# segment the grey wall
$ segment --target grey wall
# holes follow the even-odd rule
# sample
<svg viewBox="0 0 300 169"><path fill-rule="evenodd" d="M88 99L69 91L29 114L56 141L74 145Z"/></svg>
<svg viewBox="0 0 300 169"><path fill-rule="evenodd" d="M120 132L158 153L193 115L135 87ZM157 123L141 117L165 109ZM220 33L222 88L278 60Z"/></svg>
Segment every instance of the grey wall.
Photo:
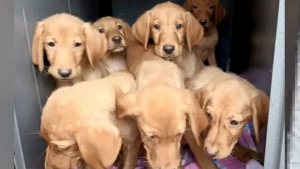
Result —
<svg viewBox="0 0 300 169"><path fill-rule="evenodd" d="M72 14L81 18L86 21L95 21L100 15L107 15L98 9L101 3L93 0L57 0L53 1L45 0L14 0L14 48L14 91L15 119L15 150L16 154L15 159L17 169L22 169L26 167L28 169L39 169L43 168L44 158L44 151L46 147L45 141L38 136L40 124L41 109L45 103L46 99L54 88L54 84L51 78L40 74L32 64L31 59L31 44L36 22L56 13L63 12L72 13Z"/></svg>

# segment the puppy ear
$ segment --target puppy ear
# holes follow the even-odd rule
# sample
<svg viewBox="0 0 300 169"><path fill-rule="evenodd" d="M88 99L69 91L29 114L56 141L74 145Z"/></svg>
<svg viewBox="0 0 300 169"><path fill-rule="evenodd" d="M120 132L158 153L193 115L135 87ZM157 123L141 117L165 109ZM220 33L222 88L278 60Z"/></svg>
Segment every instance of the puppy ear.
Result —
<svg viewBox="0 0 300 169"><path fill-rule="evenodd" d="M191 0L186 0L183 5L182 7L187 11L190 11L190 5L191 1L190 3Z"/></svg>
<svg viewBox="0 0 300 169"><path fill-rule="evenodd" d="M208 125L208 121L207 117L205 113L200 107L196 99L192 94L190 91L186 91L187 94L186 99L187 97L187 102L186 102L189 109L188 113L187 113L189 124L189 125L196 140L197 145L200 146L200 142L199 137L201 132L206 129Z"/></svg>
<svg viewBox="0 0 300 169"><path fill-rule="evenodd" d="M85 128L85 126L81 126L81 129L74 134L82 156L84 160L90 167L94 169L99 168L106 168L108 169L113 163L115 161L120 150L122 141L120 136L119 133L115 133L112 131L110 131L99 128L99 126L95 127L91 127L91 126Z"/></svg>
<svg viewBox="0 0 300 169"><path fill-rule="evenodd" d="M136 107L136 102L137 100L135 95L133 91L129 93L124 94L120 89L117 89L116 92L116 110L117 118L120 119L126 116L138 116L140 112L137 106Z"/></svg>
<svg viewBox="0 0 300 169"><path fill-rule="evenodd" d="M193 46L200 41L204 34L204 30L203 28L197 20L190 12L186 12L185 19L186 17L186 38L189 51L191 51L192 46Z"/></svg>
<svg viewBox="0 0 300 169"><path fill-rule="evenodd" d="M38 22L36 26L33 38L32 47L32 52L31 50L32 56L32 60L33 64L38 65L40 73L41 72L44 70L44 66L43 53L44 48L42 39L42 35L44 30L44 23L42 22Z"/></svg>
<svg viewBox="0 0 300 169"><path fill-rule="evenodd" d="M90 64L93 68L93 63L97 61L103 57L107 51L107 41L104 35L100 34L95 27L94 27L89 23L84 23L83 26L85 38L86 52L87 57Z"/></svg>
<svg viewBox="0 0 300 169"><path fill-rule="evenodd" d="M208 95L209 91L208 87L206 85L202 87L196 91L195 91L194 95L198 102L198 103L203 110L205 109L207 104L209 100L209 99Z"/></svg>
<svg viewBox="0 0 300 169"><path fill-rule="evenodd" d="M147 50L148 40L150 31L150 27L151 11L146 11L144 14L139 17L137 21L133 24L132 29L134 35L144 46L145 50Z"/></svg>
<svg viewBox="0 0 300 169"><path fill-rule="evenodd" d="M127 43L133 40L133 36L134 36L132 32L132 28L128 25L130 24L125 23L127 22L122 21L124 30L124 35L127 42Z"/></svg>
<svg viewBox="0 0 300 169"><path fill-rule="evenodd" d="M215 24L217 24L223 20L226 14L226 12L225 8L219 0L216 0L215 9Z"/></svg>
<svg viewBox="0 0 300 169"><path fill-rule="evenodd" d="M267 125L268 120L269 106L270 99L263 91L259 90L257 90L256 94L252 97L250 105L253 113L252 115L253 117L253 121L255 132L257 142L259 142L259 133L262 128Z"/></svg>

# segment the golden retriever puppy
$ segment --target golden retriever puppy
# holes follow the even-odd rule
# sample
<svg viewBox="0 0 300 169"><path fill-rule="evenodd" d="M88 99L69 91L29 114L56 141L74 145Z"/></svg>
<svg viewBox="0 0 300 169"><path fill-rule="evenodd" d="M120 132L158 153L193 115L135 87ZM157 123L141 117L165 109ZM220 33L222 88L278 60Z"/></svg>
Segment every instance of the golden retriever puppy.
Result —
<svg viewBox="0 0 300 169"><path fill-rule="evenodd" d="M45 52L50 65L46 71L56 79L58 87L66 85L72 85L80 81L101 78L103 77L103 69L94 63L103 57L107 50L107 42L105 36L99 33L90 23L86 23L74 16L64 13L60 13L51 16L43 20L38 22L35 31L32 44L32 62L39 67L39 71L43 72L45 67L44 64L44 52Z"/></svg>
<svg viewBox="0 0 300 169"><path fill-rule="evenodd" d="M143 44L145 50L154 50L156 55L166 60L170 60L177 64L182 71L185 78L189 78L193 77L197 73L198 73L203 65L202 61L200 62L195 55L191 50L192 46L194 46L203 36L203 28L196 19L190 12L187 12L180 6L171 2L166 2L157 5L140 16L137 21L133 24L132 29L133 33L139 42ZM149 33L154 42L154 45L148 44L149 38ZM135 50L135 46L131 48L134 48L131 50Z"/></svg>
<svg viewBox="0 0 300 169"><path fill-rule="evenodd" d="M108 46L106 54L103 57L99 62L102 62L106 70L110 73L112 73L119 70L127 70L126 59L126 50L133 38L132 30L130 26L126 23L120 19L108 16L109 17L103 17L98 20L93 24L100 33L105 35L107 40L107 46Z"/></svg>
<svg viewBox="0 0 300 169"><path fill-rule="evenodd" d="M190 12L199 22L203 27L204 29L204 35L203 37L192 49L196 56L203 61L207 60L210 66L217 66L217 64L215 54L215 46L217 45L219 37L218 36L217 24L223 20L226 14L226 11L224 7L221 3L220 0L186 0L184 4L183 3L183 8Z"/></svg>
<svg viewBox="0 0 300 169"><path fill-rule="evenodd" d="M209 124L207 130L204 135L205 135L204 150L206 154L216 159L226 158L232 151L234 149L238 158L242 156L256 156L254 151L244 148L237 143L239 137L242 133L245 126L252 118L254 126L257 141L259 141L259 132L261 128L267 125L269 106L269 97L262 91L256 88L246 80L232 73L227 73L216 67L208 66L201 71L194 79L187 84L187 88L194 92L201 108L206 111L206 113L209 119ZM192 150L194 154L203 153L194 146ZM196 161L203 162L200 159Z"/></svg>
<svg viewBox="0 0 300 169"><path fill-rule="evenodd" d="M116 91L120 90L125 93L130 91L136 89L136 83L133 77L130 73L124 71L120 71L112 74L105 78L96 80L81 82L72 86L63 87L56 90L49 98L43 110L41 119L40 134L48 143L46 152L45 169L73 169L81 159L92 169L108 169L114 162L120 150L122 143L126 152L124 168L133 169L137 161L137 155L141 141L139 138L139 131L134 120L127 118L117 120L115 111L116 105Z"/></svg>
<svg viewBox="0 0 300 169"><path fill-rule="evenodd" d="M133 117L137 122L143 144L146 151L147 164L148 163L152 169L172 169L179 168L181 164L180 150L181 140L183 135L187 131L191 133L189 137L193 138L198 145L200 145L198 136L207 126L208 120L204 113L201 109L195 98L190 91L181 89L173 85L165 83L152 83L141 89L132 91L126 94L118 91L117 98L117 115L120 120L127 117Z"/></svg>

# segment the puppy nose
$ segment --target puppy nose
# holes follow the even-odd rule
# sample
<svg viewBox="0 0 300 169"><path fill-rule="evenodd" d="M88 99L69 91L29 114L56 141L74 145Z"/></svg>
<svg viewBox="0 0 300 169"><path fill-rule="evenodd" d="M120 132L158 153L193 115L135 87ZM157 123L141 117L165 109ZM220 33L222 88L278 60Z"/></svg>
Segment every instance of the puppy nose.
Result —
<svg viewBox="0 0 300 169"><path fill-rule="evenodd" d="M175 48L175 46L173 45L164 45L163 47L163 51L167 54L172 54L174 52Z"/></svg>
<svg viewBox="0 0 300 169"><path fill-rule="evenodd" d="M200 24L203 26L207 24L207 20L200 20Z"/></svg>
<svg viewBox="0 0 300 169"><path fill-rule="evenodd" d="M114 36L112 39L113 42L116 43L120 43L122 39L120 36Z"/></svg>
<svg viewBox="0 0 300 169"><path fill-rule="evenodd" d="M70 76L72 72L72 70L70 69L58 69L58 73L61 77L66 78Z"/></svg>
<svg viewBox="0 0 300 169"><path fill-rule="evenodd" d="M205 152L210 156L213 158L217 156L219 152L217 151L212 150L207 147L205 147Z"/></svg>

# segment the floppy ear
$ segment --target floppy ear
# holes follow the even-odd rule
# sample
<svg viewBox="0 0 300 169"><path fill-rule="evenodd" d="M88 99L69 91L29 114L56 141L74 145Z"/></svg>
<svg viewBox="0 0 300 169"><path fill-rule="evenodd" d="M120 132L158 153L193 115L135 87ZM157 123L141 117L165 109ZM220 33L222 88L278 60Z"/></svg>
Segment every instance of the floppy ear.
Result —
<svg viewBox="0 0 300 169"><path fill-rule="evenodd" d="M133 40L133 36L134 36L132 32L132 28L128 25L130 24L125 23L127 22L122 21L124 29L124 33L126 41L127 41L127 43Z"/></svg>
<svg viewBox="0 0 300 169"><path fill-rule="evenodd" d="M82 156L85 162L93 169L103 168L108 169L113 163L116 159L121 147L122 140L119 134L120 133L113 133L112 131L106 130L99 128L99 126L95 127L88 126L90 127L86 128L82 128L74 134L77 141L78 146Z"/></svg>
<svg viewBox="0 0 300 169"><path fill-rule="evenodd" d="M195 91L194 95L198 102L198 103L203 110L205 109L207 104L209 100L208 94L209 92L208 88L206 85L202 87L196 91Z"/></svg>
<svg viewBox="0 0 300 169"><path fill-rule="evenodd" d="M140 112L137 106L136 105L136 97L133 91L129 93L124 94L120 89L117 89L116 92L116 110L117 118L120 119L126 116L135 116L139 115Z"/></svg>
<svg viewBox="0 0 300 169"><path fill-rule="evenodd" d="M42 22L38 22L36 26L33 38L32 47L32 52L31 50L32 56L32 62L39 67L39 71L42 72L44 69L43 51L44 48L43 47L42 35L44 30L44 23Z"/></svg>
<svg viewBox="0 0 300 169"><path fill-rule="evenodd" d="M84 23L83 26L85 38L86 52L90 65L93 67L93 63L97 61L103 57L107 51L107 41L104 35L100 34L95 27L94 27L89 23Z"/></svg>
<svg viewBox="0 0 300 169"><path fill-rule="evenodd" d="M187 114L189 123L190 126L193 134L196 140L197 145L200 146L200 144L199 137L201 132L206 129L208 125L208 121L207 117L205 113L200 107L196 99L192 94L190 91L186 91L186 92L188 96L186 97L187 99L187 103L189 110Z"/></svg>
<svg viewBox="0 0 300 169"><path fill-rule="evenodd" d="M189 51L191 51L192 46L193 46L200 41L204 34L204 30L203 28L197 20L190 12L186 12L185 19L186 17L186 38Z"/></svg>
<svg viewBox="0 0 300 169"><path fill-rule="evenodd" d="M215 11L215 24L217 24L223 20L226 14L226 11L224 7L220 1L218 0L216 0Z"/></svg>
<svg viewBox="0 0 300 169"><path fill-rule="evenodd" d="M266 95L263 91L259 90L257 90L257 92L252 98L250 103L253 114L252 113L253 119L253 123L255 131L256 139L258 143L259 141L259 132L263 127L267 125L269 109L269 103L270 101L269 96Z"/></svg>
<svg viewBox="0 0 300 169"><path fill-rule="evenodd" d="M190 1L192 0L186 0L183 5L182 7L187 11L190 11Z"/></svg>
<svg viewBox="0 0 300 169"><path fill-rule="evenodd" d="M145 50L147 50L148 40L150 31L149 29L150 27L151 11L147 11L142 15L138 18L138 19L133 25L132 27L132 31L134 35L144 46Z"/></svg>

